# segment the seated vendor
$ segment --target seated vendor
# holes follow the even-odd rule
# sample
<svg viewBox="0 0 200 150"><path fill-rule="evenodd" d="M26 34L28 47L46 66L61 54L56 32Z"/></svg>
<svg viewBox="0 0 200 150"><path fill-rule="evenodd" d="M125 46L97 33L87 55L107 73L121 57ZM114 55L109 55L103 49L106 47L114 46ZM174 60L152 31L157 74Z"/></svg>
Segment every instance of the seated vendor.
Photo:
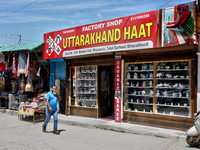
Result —
<svg viewBox="0 0 200 150"><path fill-rule="evenodd" d="M37 102L37 99L35 97L31 100L34 102Z"/></svg>
<svg viewBox="0 0 200 150"><path fill-rule="evenodd" d="M42 100L46 99L45 98L45 94L44 94L42 89L39 89L37 99Z"/></svg>

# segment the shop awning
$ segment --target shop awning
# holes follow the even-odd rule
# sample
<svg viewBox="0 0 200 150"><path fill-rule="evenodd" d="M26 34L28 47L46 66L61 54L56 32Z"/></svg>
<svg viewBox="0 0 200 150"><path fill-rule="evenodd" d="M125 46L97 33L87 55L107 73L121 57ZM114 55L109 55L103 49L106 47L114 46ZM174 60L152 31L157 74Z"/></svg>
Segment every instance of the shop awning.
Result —
<svg viewBox="0 0 200 150"><path fill-rule="evenodd" d="M42 45L43 45L44 42L43 41L41 42L28 43L24 44L11 45L3 47L0 48L0 52L12 52L23 51L27 51L31 50L30 51L34 50L41 51L39 50L43 51L43 47L39 47Z"/></svg>

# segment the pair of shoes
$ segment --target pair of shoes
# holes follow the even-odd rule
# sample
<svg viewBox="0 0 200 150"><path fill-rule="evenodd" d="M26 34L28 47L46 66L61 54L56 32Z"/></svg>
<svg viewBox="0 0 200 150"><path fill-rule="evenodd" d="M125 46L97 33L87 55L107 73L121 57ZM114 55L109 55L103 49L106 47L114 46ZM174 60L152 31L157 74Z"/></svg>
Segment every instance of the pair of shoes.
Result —
<svg viewBox="0 0 200 150"><path fill-rule="evenodd" d="M42 131L45 132L46 132L46 126L42 126Z"/></svg>
<svg viewBox="0 0 200 150"><path fill-rule="evenodd" d="M61 133L56 129L54 131L53 129L53 134L57 134L57 135Z"/></svg>

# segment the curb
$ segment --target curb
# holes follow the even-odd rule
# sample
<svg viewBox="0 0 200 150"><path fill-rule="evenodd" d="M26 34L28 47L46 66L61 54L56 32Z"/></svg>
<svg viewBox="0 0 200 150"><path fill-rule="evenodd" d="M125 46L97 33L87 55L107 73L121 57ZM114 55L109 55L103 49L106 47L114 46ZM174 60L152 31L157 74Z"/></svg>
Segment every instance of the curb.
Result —
<svg viewBox="0 0 200 150"><path fill-rule="evenodd" d="M92 119L95 121L88 121L87 119L84 121L76 121L68 119L68 120L63 119L59 119L59 124L69 125L73 126L77 126L85 128L94 129L98 129L112 131L124 133L136 134L141 135L154 136L164 138L186 138L186 132L184 131L174 130L162 128L160 128L148 126L139 125L126 123L118 123L107 121L102 121L103 120L97 119ZM50 122L54 123L52 118ZM101 121L103 122L101 124ZM94 123L97 122L99 123Z"/></svg>

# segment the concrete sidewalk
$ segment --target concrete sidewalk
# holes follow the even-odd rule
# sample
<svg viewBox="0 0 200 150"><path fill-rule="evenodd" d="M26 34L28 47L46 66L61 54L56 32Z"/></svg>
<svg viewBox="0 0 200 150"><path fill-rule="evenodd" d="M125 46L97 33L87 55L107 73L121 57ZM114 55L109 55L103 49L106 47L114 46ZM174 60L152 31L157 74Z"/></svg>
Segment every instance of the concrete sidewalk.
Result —
<svg viewBox="0 0 200 150"><path fill-rule="evenodd" d="M124 123L118 123L114 122L114 120L109 121L101 119L97 119L81 117L73 116L66 116L62 114L59 114L58 117L59 120L58 121L59 124L63 124L75 126L78 126L86 128L92 128L105 130L109 130L118 132L122 132L136 134L154 136L168 138L186 138L186 132L184 131L174 130L161 128L148 126L134 124ZM14 111L7 109L3 112L9 115L18 115L18 111ZM51 122L53 122L53 119L51 119Z"/></svg>

